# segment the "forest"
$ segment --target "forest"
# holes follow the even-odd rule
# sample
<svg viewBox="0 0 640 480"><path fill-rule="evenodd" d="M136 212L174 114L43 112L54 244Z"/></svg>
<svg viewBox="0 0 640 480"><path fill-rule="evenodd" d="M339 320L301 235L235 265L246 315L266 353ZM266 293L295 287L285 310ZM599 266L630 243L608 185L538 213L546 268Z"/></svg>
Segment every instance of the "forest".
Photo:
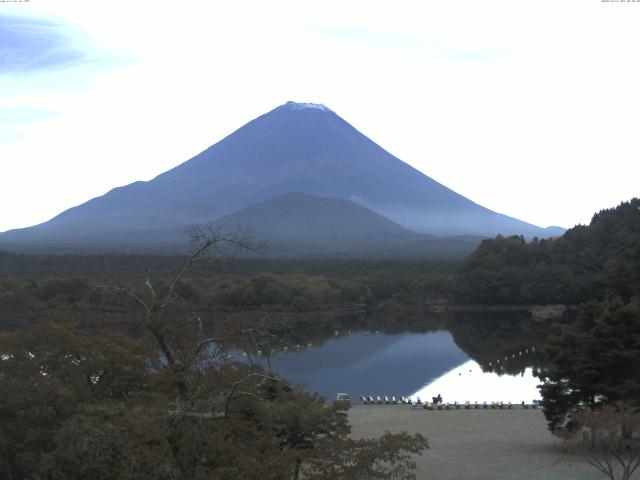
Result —
<svg viewBox="0 0 640 480"><path fill-rule="evenodd" d="M178 286L183 301L206 318L224 313L254 311L269 313L309 314L314 312L365 311L377 308L384 304L414 305L419 302L440 302L447 296L447 285L457 263L443 260L274 260L219 259L195 264ZM93 288L99 284L136 286L144 284L148 276L161 286L169 282L173 273L179 269L184 257L105 255L78 256L24 255L0 252L0 328L7 329L27 325L36 319L55 314L82 314L83 322L94 325L105 322L110 325L128 323L132 305L124 298L103 298Z"/></svg>
<svg viewBox="0 0 640 480"><path fill-rule="evenodd" d="M526 242L522 237L500 237L483 241L477 250L465 260L455 273L454 294L455 301L483 304L561 304L574 306L575 319L557 324L548 336L546 350L548 364L539 374L542 381L543 408L551 431L560 434L579 431L584 425L584 412L598 412L607 406L615 406L617 412L636 412L640 405L640 375L637 366L640 362L640 199L635 198L614 208L603 210L594 215L590 224L576 226L558 238ZM614 422L626 416L617 413L612 416L615 428L634 429L631 425L620 426Z"/></svg>
<svg viewBox="0 0 640 480"><path fill-rule="evenodd" d="M455 301L466 303L495 304L565 304L572 305L591 300L601 300L608 294L615 294L627 300L640 290L640 199L635 198L614 208L603 210L594 215L589 225L579 225L568 230L563 236L546 240L534 238L530 242L519 236L493 238L484 240L475 252L465 259L457 270L452 284Z"/></svg>
<svg viewBox="0 0 640 480"><path fill-rule="evenodd" d="M4 280L2 288L3 324L0 342L0 477L11 480L34 479L299 479L354 478L415 479L413 456L428 448L428 440L419 434L386 434L374 439L351 440L346 401L326 402L324 398L291 385L287 380L253 362L234 360L229 353L241 347L254 354L253 346L263 342L287 342L267 319L239 313L238 307L261 308L268 306L300 310L303 301L325 305L342 301L366 302L367 292L355 284L331 283L322 278L272 277L263 274L219 286L207 297L198 297L208 286L186 281L191 269L224 238L206 239L173 275L154 280L149 272L140 283L125 277L118 283L72 277L47 277ZM229 313L203 323L199 308L220 299ZM12 317L31 304L30 316L11 323ZM8 255L9 263L21 260Z"/></svg>
<svg viewBox="0 0 640 480"><path fill-rule="evenodd" d="M228 353L240 347L251 353L275 344L292 345L306 334L321 342L328 338L341 317L377 323L387 329L391 311L396 323L412 329L424 306L467 307L469 312L454 318L434 316L430 329L448 328L462 347L481 363L493 358L493 352L516 347L523 334L541 348L536 357L546 419L552 432L566 436L586 425L584 412L600 412L605 405L634 412L640 398L640 199L635 199L594 215L590 225L573 227L561 237L544 240L501 236L483 241L475 252L462 261L434 260L285 260L206 257L207 250L222 238L205 240L191 257L118 255L28 255L0 252L0 477L10 479L134 479L350 478L415 479L413 456L428 448L428 440L420 435L388 434L369 440L350 440L346 405L305 392L257 364L234 361ZM530 318L528 306L560 303L572 308L553 326ZM489 320L472 312L482 306L523 306L521 311ZM514 373L527 365L513 364Z"/></svg>

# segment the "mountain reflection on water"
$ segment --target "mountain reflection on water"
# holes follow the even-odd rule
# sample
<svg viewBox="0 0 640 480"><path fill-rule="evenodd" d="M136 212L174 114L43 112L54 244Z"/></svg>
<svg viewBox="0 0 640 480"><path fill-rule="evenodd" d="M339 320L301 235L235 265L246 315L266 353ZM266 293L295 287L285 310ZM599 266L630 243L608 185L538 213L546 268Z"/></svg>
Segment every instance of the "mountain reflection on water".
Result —
<svg viewBox="0 0 640 480"><path fill-rule="evenodd" d="M389 323L385 331L359 330L353 324L336 332L338 336L315 337L312 345L301 350L275 353L269 360L271 369L310 392L317 392L331 400L340 392L349 394L355 399L363 395L413 396L420 395L424 400L441 393L446 401L528 401L538 397L537 388L538 380L533 376L531 367L537 367L545 362L541 354L549 326L533 322L529 315L504 313L487 315L457 315L442 321L429 319L399 328L398 324ZM462 370L467 370L463 380ZM469 393L462 391L465 386Z"/></svg>
<svg viewBox="0 0 640 480"><path fill-rule="evenodd" d="M456 346L450 333L445 331L438 332L393 334L368 334L359 332L329 340L320 347L311 347L299 352L289 352L276 355L271 361L272 369L294 383L302 383L307 391L319 393L331 399L339 392L349 393L354 397L365 395L408 395L422 385L454 367L468 360L468 356Z"/></svg>
<svg viewBox="0 0 640 480"><path fill-rule="evenodd" d="M475 361L470 360L444 374L415 392L411 397L414 401L418 398L429 401L434 397L441 395L443 402L458 403L463 404L467 401L481 403L500 402L518 404L524 401L528 404L535 400L540 400L541 396L537 387L540 383L539 379L534 376L532 368L527 368L519 375L498 375L497 373L484 371Z"/></svg>

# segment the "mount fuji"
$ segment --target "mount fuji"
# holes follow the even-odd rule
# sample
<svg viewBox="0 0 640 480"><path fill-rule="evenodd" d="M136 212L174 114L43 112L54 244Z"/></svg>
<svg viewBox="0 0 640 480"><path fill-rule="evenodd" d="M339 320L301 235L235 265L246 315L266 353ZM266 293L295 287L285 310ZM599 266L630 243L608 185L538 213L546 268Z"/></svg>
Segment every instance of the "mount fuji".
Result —
<svg viewBox="0 0 640 480"><path fill-rule="evenodd" d="M316 210L308 212L308 219L318 215L319 204L326 203L330 211L338 211L347 204L336 204L334 200L341 200L370 211L371 215L365 215L368 226L358 225L370 238L413 237L419 234L440 237L485 237L499 234L547 237L564 231L558 227L542 228L490 210L477 204L434 180L392 155L361 133L326 106L318 104L288 102L250 122L189 160L149 181L140 181L111 190L106 194L64 211L45 223L0 234L0 248L95 248L117 251L136 238L150 238L154 235L166 236L160 244L178 246L187 239L167 232L181 232L190 225L215 222L234 213L234 220L242 220L242 209L283 196L289 200L269 203L270 215L278 216L278 208L289 205L280 216L285 222L298 197L285 197L293 192L314 197L317 201L298 202L298 212L289 218L294 222L305 217L304 207L313 204ZM311 223L303 228L309 238L348 235L342 223L332 224L326 217L314 230ZM268 238L287 236L279 222L271 232L263 222L259 232Z"/></svg>

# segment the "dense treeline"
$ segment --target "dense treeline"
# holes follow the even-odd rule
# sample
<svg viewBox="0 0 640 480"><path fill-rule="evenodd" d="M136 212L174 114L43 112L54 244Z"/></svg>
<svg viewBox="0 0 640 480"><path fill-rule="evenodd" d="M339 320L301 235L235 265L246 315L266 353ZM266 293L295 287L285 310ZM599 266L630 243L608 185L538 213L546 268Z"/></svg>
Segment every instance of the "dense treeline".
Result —
<svg viewBox="0 0 640 480"><path fill-rule="evenodd" d="M601 299L610 292L628 300L640 287L640 199L636 198L615 208L596 213L588 226L579 225L567 231L562 237L545 240L534 239L528 243L521 237L500 237L483 241L477 250L463 262L452 285L455 290L455 297L459 302L493 304L521 304L552 303L575 304L594 299Z"/></svg>
<svg viewBox="0 0 640 480"><path fill-rule="evenodd" d="M574 430L579 426L580 413L586 409L597 410L607 404L612 404L621 409L628 408L635 412L640 405L640 311L640 296L633 297L627 301L616 295L612 295L601 301L588 302L580 308L578 321L573 324L559 326L549 339L547 352L553 364L542 372L541 378L544 382L542 389L544 411L551 431Z"/></svg>
<svg viewBox="0 0 640 480"><path fill-rule="evenodd" d="M11 480L44 479L52 480L135 479L181 480L194 479L228 480L255 479L350 479L354 478L415 479L413 456L429 446L422 435L387 434L375 439L351 440L343 401L326 405L323 398L292 387L286 380L251 361L236 361L230 354L234 349L287 340L276 336L262 319L234 313L206 327L193 309L200 301L199 280L187 281L184 274L195 259L214 243L206 241L177 274L155 283L151 278L134 285L91 285L79 278L47 278L38 283L28 280L4 281L3 299L26 291L52 313L28 327L0 333L0 478ZM333 287L320 278L273 278L262 276L242 280L226 289L251 289L251 302L272 302L267 290L281 288L319 296L320 302ZM138 330L135 336L110 328L88 328L82 323L91 311L96 315L122 314Z"/></svg>
<svg viewBox="0 0 640 480"><path fill-rule="evenodd" d="M322 276L337 278L347 278L362 277L370 278L394 276L396 282L405 282L427 272L449 272L459 262L451 260L438 260L418 259L412 260L390 259L279 259L259 258L219 258L212 262L203 262L193 266L190 277L251 277L262 273ZM18 254L0 250L0 278L36 279L46 277L85 277L102 280L144 278L148 272L157 277L168 277L182 266L185 256L151 255L97 254L88 255Z"/></svg>
<svg viewBox="0 0 640 480"><path fill-rule="evenodd" d="M11 480L42 479L56 480L133 479L173 480L202 479L291 479L303 474L305 479L346 478L415 479L410 454L418 453L428 445L422 435L388 434L376 439L350 440L345 404L325 405L322 398L293 388L282 378L254 366L226 361L226 345L218 344L214 352L201 350L194 326L184 322L162 330L171 358L159 353L158 345L145 336L137 340L118 332L81 330L71 323L42 323L14 333L0 333L0 397L0 478Z"/></svg>
<svg viewBox="0 0 640 480"><path fill-rule="evenodd" d="M244 260L237 259L195 265L188 279L183 279L178 286L184 300L189 302L191 310L199 312L206 318L216 313L246 311L306 313L350 308L369 309L384 302L427 301L444 297L449 277L456 264L444 261L373 261L318 260L300 261ZM92 256L37 256L0 253L0 328L14 328L51 315L82 315L84 323L130 323L130 301L121 297L104 298L94 290L97 285L142 285L148 277L154 280L160 289L166 287L171 273L179 269L181 259L177 257L100 255Z"/></svg>
<svg viewBox="0 0 640 480"><path fill-rule="evenodd" d="M640 355L640 199L636 198L617 207L597 212L588 226L579 225L567 231L562 237L545 240L534 239L528 243L521 237L501 237L483 241L477 250L461 264L452 283L455 299L459 302L493 304L548 304L557 303L578 305L576 320L558 324L546 343L546 352L550 361L538 374L542 381L543 407L550 429L557 433L570 434L579 431L585 412L597 412L609 407L621 420L629 412L635 412L640 405L640 378L637 367Z"/></svg>

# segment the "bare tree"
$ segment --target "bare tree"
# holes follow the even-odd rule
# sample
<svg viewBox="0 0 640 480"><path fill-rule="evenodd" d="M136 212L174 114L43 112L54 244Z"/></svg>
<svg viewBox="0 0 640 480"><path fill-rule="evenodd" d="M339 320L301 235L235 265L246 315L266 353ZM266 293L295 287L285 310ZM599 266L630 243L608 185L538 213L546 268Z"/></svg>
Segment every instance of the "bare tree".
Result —
<svg viewBox="0 0 640 480"><path fill-rule="evenodd" d="M153 350L159 354L154 386L161 390L163 401L168 393L168 407L163 404L161 417L166 423L166 435L181 478L197 478L191 473L207 455L206 445L210 438L224 438L224 441L261 437L264 441L255 451L268 447L278 449L277 461L288 464L293 459L292 473L294 478L360 478L405 479L415 478L412 457L429 446L422 435L388 434L379 439L365 440L349 440L346 407L338 402L326 407L322 397L305 393L289 385L287 381L253 363L252 355L268 356L272 347L279 345L294 349L269 328L269 322L264 319L237 314L218 322L206 332L198 313L177 308L180 304L180 284L196 262L206 258L215 260L225 258L241 250L256 250L261 247L244 234L226 235L211 229L197 228L192 231L193 250L178 273L166 285L156 285L149 276L136 288L100 284L97 289L109 290L129 297L142 308L142 324L152 339ZM247 361L230 361L229 353L238 349L245 350ZM200 449L194 449L190 439L200 431ZM238 454L234 453L233 459L226 459L231 466ZM172 396L177 392L175 403Z"/></svg>
<svg viewBox="0 0 640 480"><path fill-rule="evenodd" d="M175 374L179 374L191 366L197 358L204 356L211 362L226 355L228 344L237 333L222 328L218 330L222 335L205 335L201 318L196 312L182 312L179 316L168 314L180 300L179 287L189 270L199 261L218 261L233 255L239 251L258 251L263 247L243 231L228 233L209 227L195 226L190 230L191 242L191 252L178 272L163 288L158 288L148 273L143 285L138 288L103 284L96 286L94 290L107 290L126 295L137 303L143 310L142 324L155 341L166 366ZM186 392L187 384L176 375L174 383L182 394Z"/></svg>
<svg viewBox="0 0 640 480"><path fill-rule="evenodd" d="M581 455L584 460L611 480L630 480L640 465L640 414L637 409L626 407L622 405L607 405L596 409L584 411L579 414L577 420L581 428L567 435L572 450Z"/></svg>

